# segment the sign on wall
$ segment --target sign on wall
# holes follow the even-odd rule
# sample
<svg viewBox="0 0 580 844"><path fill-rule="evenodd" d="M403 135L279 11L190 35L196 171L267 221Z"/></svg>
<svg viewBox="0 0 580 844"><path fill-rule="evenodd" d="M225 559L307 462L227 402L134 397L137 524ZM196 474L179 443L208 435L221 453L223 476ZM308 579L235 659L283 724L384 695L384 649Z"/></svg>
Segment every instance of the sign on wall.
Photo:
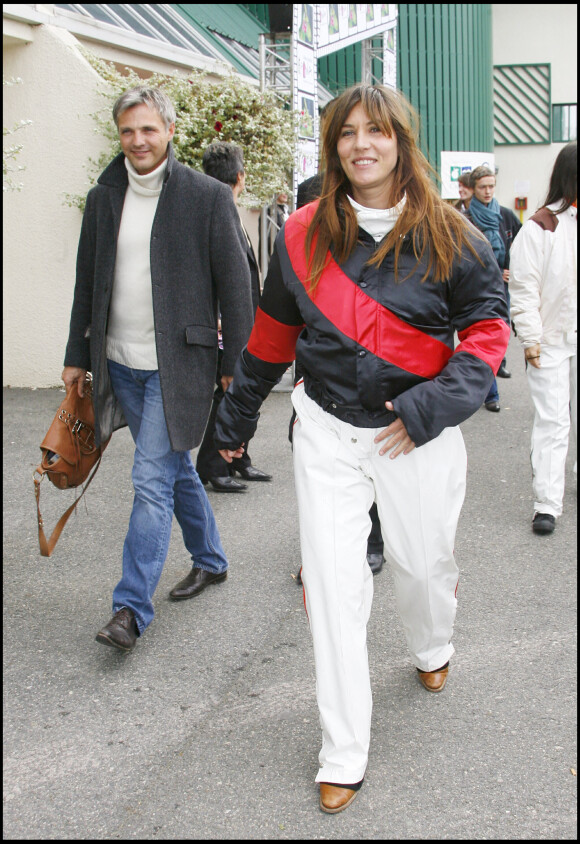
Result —
<svg viewBox="0 0 580 844"><path fill-rule="evenodd" d="M495 174L495 158L493 153L464 151L441 151L440 155L441 167L441 196L445 199L459 199L458 182L459 177L463 172L468 172L479 166L488 166Z"/></svg>

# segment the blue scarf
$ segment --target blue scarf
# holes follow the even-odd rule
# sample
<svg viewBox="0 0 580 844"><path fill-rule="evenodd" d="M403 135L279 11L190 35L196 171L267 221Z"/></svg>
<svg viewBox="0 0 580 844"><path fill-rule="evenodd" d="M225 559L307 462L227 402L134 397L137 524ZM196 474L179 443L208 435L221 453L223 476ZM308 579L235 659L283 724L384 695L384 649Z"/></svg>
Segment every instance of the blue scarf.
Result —
<svg viewBox="0 0 580 844"><path fill-rule="evenodd" d="M469 215L475 224L484 234L490 243L499 266L501 270L504 264L505 254L505 247L502 239L499 233L499 229L501 218L500 207L495 197L487 206L482 203L473 196L469 206Z"/></svg>

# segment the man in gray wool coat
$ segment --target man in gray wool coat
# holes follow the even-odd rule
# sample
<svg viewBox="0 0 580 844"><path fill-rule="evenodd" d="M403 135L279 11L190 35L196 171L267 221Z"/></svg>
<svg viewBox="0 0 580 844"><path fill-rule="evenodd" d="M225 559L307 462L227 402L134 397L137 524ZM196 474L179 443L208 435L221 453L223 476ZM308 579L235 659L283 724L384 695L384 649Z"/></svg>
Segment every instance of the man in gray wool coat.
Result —
<svg viewBox="0 0 580 844"><path fill-rule="evenodd" d="M62 378L67 390L74 387L82 394L86 371L92 371L96 444L106 442L114 430L128 424L136 446L132 474L135 496L123 550L122 576L113 593L113 617L97 635L96 641L129 652L154 618L153 597L168 551L173 513L179 523L193 566L186 579L188 599L227 577L228 564L208 498L188 452L200 444L211 407L218 355L217 307L220 302L223 343L222 381L225 390L232 379L234 364L251 332L253 317L248 264L237 233L237 212L230 187L176 162L171 142L175 129L175 109L170 99L159 90L139 86L124 93L114 104L113 113L123 151L108 165L87 197L78 250L76 284Z"/></svg>

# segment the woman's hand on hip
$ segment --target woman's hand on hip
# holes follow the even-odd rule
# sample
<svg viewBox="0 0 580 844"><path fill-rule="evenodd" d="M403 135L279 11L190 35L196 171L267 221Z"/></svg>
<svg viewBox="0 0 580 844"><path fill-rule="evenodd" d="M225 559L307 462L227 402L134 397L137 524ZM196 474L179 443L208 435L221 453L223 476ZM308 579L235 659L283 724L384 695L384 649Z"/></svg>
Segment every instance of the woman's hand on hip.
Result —
<svg viewBox="0 0 580 844"><path fill-rule="evenodd" d="M389 455L389 459L395 459L400 453L408 454L415 448L415 444L410 437L402 420L398 418L388 426L375 437L375 444L387 440L389 441L378 451L381 457L391 449L393 449ZM393 405L390 401L385 403L387 410L394 410Z"/></svg>

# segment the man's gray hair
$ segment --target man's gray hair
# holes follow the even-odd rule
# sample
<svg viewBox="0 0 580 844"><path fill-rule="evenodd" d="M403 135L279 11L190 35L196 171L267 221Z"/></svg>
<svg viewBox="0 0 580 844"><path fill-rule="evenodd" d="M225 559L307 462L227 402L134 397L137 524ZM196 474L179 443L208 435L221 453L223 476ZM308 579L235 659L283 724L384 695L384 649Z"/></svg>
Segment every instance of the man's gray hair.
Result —
<svg viewBox="0 0 580 844"><path fill-rule="evenodd" d="M113 117L116 125L118 128L118 120L120 115L127 110L138 105L144 104L156 110L164 122L166 130L176 119L176 115L175 108L171 100L162 90L143 86L138 86L124 92L117 100L113 107Z"/></svg>

